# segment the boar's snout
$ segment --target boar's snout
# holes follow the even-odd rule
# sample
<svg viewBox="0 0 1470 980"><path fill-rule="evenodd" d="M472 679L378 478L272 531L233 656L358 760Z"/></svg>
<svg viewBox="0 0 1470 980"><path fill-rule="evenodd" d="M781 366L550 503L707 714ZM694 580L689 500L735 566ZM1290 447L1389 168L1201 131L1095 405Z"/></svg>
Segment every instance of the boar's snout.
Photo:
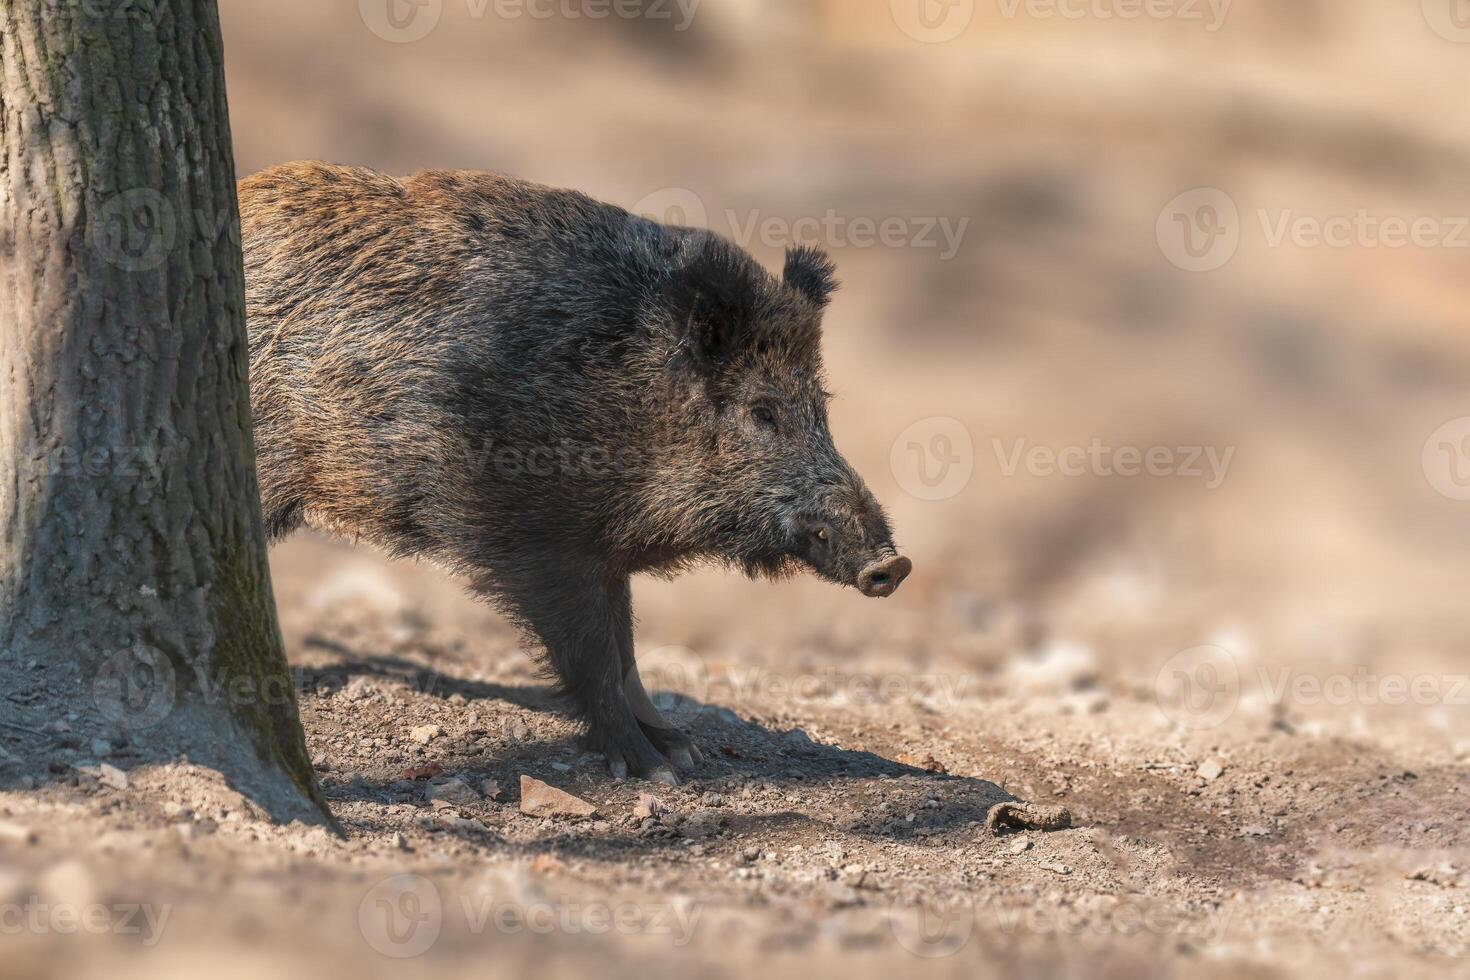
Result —
<svg viewBox="0 0 1470 980"><path fill-rule="evenodd" d="M855 587L866 596L878 598L892 595L912 570L912 562L896 552L883 510L856 476L848 470L834 492L828 495L817 515L796 521L796 544L791 551L808 563L819 575L841 584Z"/></svg>
<svg viewBox="0 0 1470 980"><path fill-rule="evenodd" d="M912 570L912 560L900 555L892 554L872 562L863 568L858 577L857 587L866 596L880 598L886 597L893 594Z"/></svg>

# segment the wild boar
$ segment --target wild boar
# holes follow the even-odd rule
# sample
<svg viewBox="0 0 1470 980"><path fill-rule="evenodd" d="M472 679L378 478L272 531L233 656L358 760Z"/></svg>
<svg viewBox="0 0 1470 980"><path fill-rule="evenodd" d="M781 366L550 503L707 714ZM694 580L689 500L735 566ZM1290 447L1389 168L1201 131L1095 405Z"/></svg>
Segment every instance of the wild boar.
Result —
<svg viewBox="0 0 1470 980"><path fill-rule="evenodd" d="M262 172L240 183L251 359L252 410L264 515L273 538L305 526L402 555L428 559L462 576L545 648L550 675L616 777L631 774L671 783L702 758L692 739L664 722L645 694L635 665L630 575L671 575L700 562L723 562L754 576L782 576L802 568L876 598L893 594L912 567L896 550L883 509L832 443L820 348L822 315L837 284L833 262L817 248L790 250L779 281L730 241L708 231L665 226L577 193L478 172L427 172L403 180L358 168L298 162Z"/></svg>

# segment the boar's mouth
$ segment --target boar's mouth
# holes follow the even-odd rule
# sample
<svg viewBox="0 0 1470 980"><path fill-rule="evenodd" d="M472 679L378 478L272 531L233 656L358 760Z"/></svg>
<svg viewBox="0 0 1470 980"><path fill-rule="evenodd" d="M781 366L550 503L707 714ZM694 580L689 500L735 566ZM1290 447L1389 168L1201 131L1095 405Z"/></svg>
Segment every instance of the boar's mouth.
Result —
<svg viewBox="0 0 1470 980"><path fill-rule="evenodd" d="M806 569L835 584L852 587L868 597L881 598L894 594L913 570L912 562L897 551L883 509L852 470L842 463L815 491L793 490L775 495L776 499L753 511L761 515L749 525L731 528L722 536L726 542L744 545L725 554L751 578L783 579Z"/></svg>
<svg viewBox="0 0 1470 980"><path fill-rule="evenodd" d="M868 543L866 535L856 528L845 534L830 522L819 519L805 519L796 522L789 555L823 578L841 585L853 587L868 597L883 598L893 594L913 570L911 560L901 555L886 538L876 545Z"/></svg>
<svg viewBox="0 0 1470 980"><path fill-rule="evenodd" d="M890 550L879 554L870 560L854 564L844 563L839 567L835 568L818 564L808 559L801 559L802 563L822 577L837 584L855 588L864 595L871 598L885 598L895 593L912 571L912 560Z"/></svg>

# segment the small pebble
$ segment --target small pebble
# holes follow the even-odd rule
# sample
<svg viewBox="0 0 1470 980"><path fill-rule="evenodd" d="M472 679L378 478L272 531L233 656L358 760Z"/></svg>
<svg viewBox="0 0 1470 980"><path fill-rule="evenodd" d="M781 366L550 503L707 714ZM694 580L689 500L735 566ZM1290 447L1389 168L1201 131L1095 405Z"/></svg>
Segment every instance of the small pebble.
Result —
<svg viewBox="0 0 1470 980"><path fill-rule="evenodd" d="M467 784L458 778L430 785L426 791L426 798L435 804L443 803L451 805L466 805L479 802L480 798L479 794Z"/></svg>
<svg viewBox="0 0 1470 980"><path fill-rule="evenodd" d="M650 818L655 818L661 815L665 809L659 798L643 792L639 797L633 811L633 817L640 822Z"/></svg>

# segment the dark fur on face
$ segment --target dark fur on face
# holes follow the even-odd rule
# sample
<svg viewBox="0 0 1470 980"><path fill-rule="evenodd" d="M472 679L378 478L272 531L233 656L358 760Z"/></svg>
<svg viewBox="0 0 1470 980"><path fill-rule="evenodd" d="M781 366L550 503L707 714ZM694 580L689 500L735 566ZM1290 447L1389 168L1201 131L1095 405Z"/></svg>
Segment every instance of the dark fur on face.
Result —
<svg viewBox="0 0 1470 980"><path fill-rule="evenodd" d="M491 174L431 172L401 180L360 169L296 163L257 175L240 184L252 364L252 400L262 497L269 529L278 537L303 524L407 556L428 557L461 574L544 643L562 688L589 723L593 741L637 772L658 764L640 730L667 753L685 744L640 716L631 727L620 684L633 668L628 576L641 572L671 574L701 560L725 562L752 574L779 576L804 566L835 582L886 595L903 576L883 511L831 443L820 353L821 315L837 285L832 261L816 248L792 250L779 281L732 243L710 232L662 226L585 197Z"/></svg>

